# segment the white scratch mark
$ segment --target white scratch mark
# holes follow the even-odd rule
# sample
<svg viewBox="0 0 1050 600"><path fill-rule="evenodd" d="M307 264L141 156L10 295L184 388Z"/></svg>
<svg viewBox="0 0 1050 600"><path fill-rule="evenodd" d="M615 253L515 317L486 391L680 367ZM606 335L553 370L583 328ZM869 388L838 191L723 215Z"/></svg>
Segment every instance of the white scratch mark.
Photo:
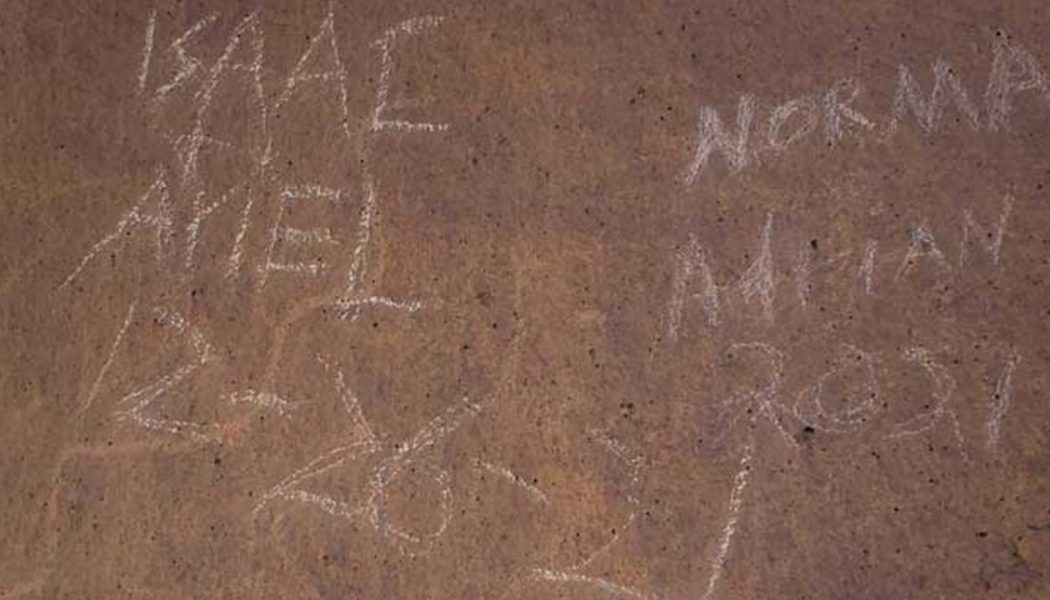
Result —
<svg viewBox="0 0 1050 600"><path fill-rule="evenodd" d="M366 173L366 187L358 224L358 240L353 250L351 264L347 277L347 284L345 295L352 296L357 290L359 284L364 278L367 268L367 248L372 238L372 234L377 207L376 192L370 173Z"/></svg>
<svg viewBox="0 0 1050 600"><path fill-rule="evenodd" d="M181 86L201 68L202 64L197 58L190 55L186 52L185 45L188 40L216 20L217 15L213 13L199 20L180 36L174 40L168 48L167 52L174 52L178 65L176 74L171 81L158 88L152 101L156 104L162 103L172 91Z"/></svg>
<svg viewBox="0 0 1050 600"><path fill-rule="evenodd" d="M943 253L938 246L928 227L925 223L911 230L908 249L894 277L894 283L898 282L914 268L919 258L924 257L931 257L936 264L946 271L951 272L951 266Z"/></svg>
<svg viewBox="0 0 1050 600"><path fill-rule="evenodd" d="M706 251L699 243L695 235L691 234L685 248L681 249L677 255L677 264L673 276L671 297L669 301L667 335L669 340L673 341L677 339L681 323L690 280L698 270L700 278L700 291L694 294L701 299L701 304L710 326L719 325L719 308L718 289L713 279L713 275L707 261Z"/></svg>
<svg viewBox="0 0 1050 600"><path fill-rule="evenodd" d="M323 188L319 186L287 186L281 193L281 209L271 231L270 240L266 255L266 263L261 269L264 276L262 281L264 284L270 271L317 275L322 267L316 263L275 263L274 256L278 241L284 241L291 245L299 245L310 242L325 244L333 242L330 233L325 230L313 229L305 230L284 225L283 221L286 208L292 200L313 199L331 199L338 200L340 194L339 190Z"/></svg>
<svg viewBox="0 0 1050 600"><path fill-rule="evenodd" d="M743 398L736 397L729 399L728 404L742 407L744 412L750 415L749 420L753 423L760 417L764 417L774 426L784 439L794 448L798 448L798 443L783 423L783 417L780 413L778 400L784 369L784 355L778 349L768 344L760 342L748 342L744 343L735 343L730 346L729 352L738 352L742 350L753 350L763 354L769 363L770 373L769 382L761 389L746 392Z"/></svg>
<svg viewBox="0 0 1050 600"><path fill-rule="evenodd" d="M793 412L800 421L821 430L842 433L855 430L863 425L878 409L877 399L879 392L874 356L850 344L842 344L841 349L829 369L818 377L815 385L806 386L798 393ZM823 400L828 380L834 375L858 366L863 369L864 385L861 399L850 406L835 411L826 407ZM812 407L812 411L804 413L799 410L799 405L804 403Z"/></svg>
<svg viewBox="0 0 1050 600"><path fill-rule="evenodd" d="M379 47L381 51L380 73L376 88L375 108L373 113L371 129L375 132L390 130L409 132L416 131L434 132L447 130L448 123L411 122L397 119L391 120L382 117L388 106L391 76L393 69L392 51L395 40L400 35L417 35L426 29L436 27L445 19L439 16L422 16L408 19L387 30L382 37L375 41L374 45Z"/></svg>
<svg viewBox="0 0 1050 600"><path fill-rule="evenodd" d="M224 398L232 404L247 404L262 409L270 410L275 412L281 416L285 416L301 403L290 401L273 393L259 391L251 389L232 392Z"/></svg>
<svg viewBox="0 0 1050 600"><path fill-rule="evenodd" d="M687 169L685 179L687 184L693 184L705 170L711 157L716 151L721 153L733 173L741 171L750 161L748 147L751 125L755 108L755 96L750 94L740 96L738 103L735 136L727 132L716 110L708 106L701 107L697 125L696 144L696 151Z"/></svg>
<svg viewBox="0 0 1050 600"><path fill-rule="evenodd" d="M119 420L129 418L145 429L163 431L176 434L186 434L195 439L205 441L213 439L206 431L205 427L197 423L171 419L157 419L143 414L157 399L169 391L186 378L197 371L213 358L211 346L200 332L186 322L182 315L172 310L158 310L160 322L174 327L180 334L187 333L190 338L190 343L195 355L194 359L146 386L128 394L120 400L118 404L125 405L135 401L131 408L115 412Z"/></svg>
<svg viewBox="0 0 1050 600"><path fill-rule="evenodd" d="M774 298L775 288L773 262L770 242L773 223L773 214L768 212L761 236L761 245L758 256L754 262L742 276L738 284L743 297L747 301L755 297L759 298L765 316L771 323L774 318Z"/></svg>
<svg viewBox="0 0 1050 600"><path fill-rule="evenodd" d="M332 244L337 243L332 237L330 228L319 228L301 229L286 226L281 229L282 237L292 243L297 244L313 243L318 244Z"/></svg>
<svg viewBox="0 0 1050 600"><path fill-rule="evenodd" d="M354 425L355 441L327 452L296 471L265 493L252 511L253 517L268 503L277 498L315 505L328 514L349 520L365 519L379 536L393 542L401 552L411 554L428 552L439 537L443 535L451 521L453 496L448 471L429 463L416 464L421 456L462 425L465 419L477 415L482 409L482 405L475 404L464 398L433 419L408 440L394 446L372 469L367 482L363 484L369 495L361 505L353 507L330 496L292 489L303 482L340 466L349 460L356 460L363 454L372 454L389 447L377 439L361 410L359 402L346 386L341 371L334 376L342 402ZM385 513L387 490L391 483L406 475L418 476L420 472L427 473L439 489L439 524L429 531L410 532L392 523ZM318 359L330 375L336 370L319 354Z"/></svg>
<svg viewBox="0 0 1050 600"><path fill-rule="evenodd" d="M637 513L641 504L638 494L639 483L644 466L644 457L633 452L623 443L610 435L607 431L596 429L589 429L588 436L617 460L625 465L628 476L626 498L633 507L632 511L623 522L613 529L611 538L580 561L568 568L568 572L577 573L587 568L594 560L608 552L620 539L624 531L633 525L637 517Z"/></svg>
<svg viewBox="0 0 1050 600"><path fill-rule="evenodd" d="M596 558L605 554L618 542L625 531L632 526L637 517L637 512L633 512L628 515L627 519L616 528L613 534L608 541L588 556L578 563L569 568L570 572L578 572L584 570L593 563Z"/></svg>
<svg viewBox="0 0 1050 600"><path fill-rule="evenodd" d="M986 90L986 101L988 113L988 130L993 131L1010 129L1010 115L1012 111L1013 96L1021 92L1037 90L1046 102L1050 104L1050 86L1035 57L1023 47L1012 41L1006 32L998 31L993 51L993 62Z"/></svg>
<svg viewBox="0 0 1050 600"><path fill-rule="evenodd" d="M815 100L810 97L802 97L790 100L776 107L770 115L767 142L769 148L775 152L783 152L791 145L807 136L815 130L818 124L820 116L820 110ZM791 117L801 111L802 115L802 123L789 135L781 139L781 130Z"/></svg>
<svg viewBox="0 0 1050 600"><path fill-rule="evenodd" d="M982 228L978 225L971 210L965 209L963 213L964 221L962 228L963 234L959 255L959 266L964 267L967 259L969 242L975 232L974 239L992 256L992 265L998 265L1000 257L1000 252L1006 228L1006 224L1012 210L1014 199L1012 195L1007 194L1004 199L998 225L994 233L989 232L986 237L979 235Z"/></svg>
<svg viewBox="0 0 1050 600"><path fill-rule="evenodd" d="M874 279L875 259L878 248L878 242L869 238L866 243L863 259L859 271L859 276L863 279L864 290L866 295L872 295L874 287Z"/></svg>
<svg viewBox="0 0 1050 600"><path fill-rule="evenodd" d="M300 58L287 80L284 88L274 104L273 110L278 112L290 98L296 87L303 83L316 81L324 83L335 82L338 86L340 95L341 127L347 138L351 140L349 105L345 67L340 57L335 26L334 3L329 2L327 14L318 32L311 40L306 50ZM329 70L313 73L305 73L307 65L322 42L327 42L331 63Z"/></svg>
<svg viewBox="0 0 1050 600"><path fill-rule="evenodd" d="M613 595L638 600L650 600L652 596L632 588L612 582L604 578L589 576L573 573L540 568L532 569L533 576L536 580L562 583L581 584L591 586Z"/></svg>
<svg viewBox="0 0 1050 600"><path fill-rule="evenodd" d="M645 465L643 457L634 453L620 441L612 437L605 430L591 429L587 432L600 445L625 465L629 476L629 485L631 490L627 495L628 500L633 504L639 504L639 500L634 493L640 482L640 478Z"/></svg>
<svg viewBox="0 0 1050 600"><path fill-rule="evenodd" d="M419 311L424 305L422 301L416 300L399 301L388 297L372 296L361 298L342 298L337 301L336 306L342 310L347 311L364 306L380 306L412 313Z"/></svg>
<svg viewBox="0 0 1050 600"><path fill-rule="evenodd" d="M100 388L102 382L113 362L117 351L131 323L139 301L136 300L130 304L123 323L111 345L109 352L94 381L89 393L81 407L81 414L85 413L91 406Z"/></svg>
<svg viewBox="0 0 1050 600"><path fill-rule="evenodd" d="M476 458L472 461L476 468L483 470L498 476L523 489L534 499L543 504L549 504L549 498L536 485L502 465L497 465Z"/></svg>
<svg viewBox="0 0 1050 600"><path fill-rule="evenodd" d="M337 390L340 395L340 400L351 419L355 427L363 433L366 440L376 442L377 438L371 425L365 415L358 399L346 383L343 371L335 369L324 356L317 354L316 358L330 377L334 377Z"/></svg>
<svg viewBox="0 0 1050 600"><path fill-rule="evenodd" d="M234 30L221 56L216 60L199 89L194 96L195 103L193 112L194 120L190 133L180 136L175 146L175 151L179 156L181 163L181 180L184 188L188 189L199 184L199 174L198 170L200 153L205 146L214 142L205 132L206 128L207 114L212 103L215 91L221 81L221 76L229 70L236 70L238 65L231 63L234 53L241 44L246 32L250 30L255 38L259 38L258 15L253 12L240 22ZM261 51L261 42L256 41L255 47L257 51ZM254 60L257 64L262 59L257 55ZM265 129L265 123L260 123L259 127Z"/></svg>
<svg viewBox="0 0 1050 600"><path fill-rule="evenodd" d="M798 252L795 270L796 280L796 294L800 304L803 308L807 307L811 289L810 277L818 271L830 268L837 262L847 257L850 253L844 252L833 257L817 260L815 251L804 248Z"/></svg>
<svg viewBox="0 0 1050 600"><path fill-rule="evenodd" d="M156 20L156 9L152 9L150 13L146 26L141 65L138 77L137 93L141 94L144 92L153 51Z"/></svg>
<svg viewBox="0 0 1050 600"><path fill-rule="evenodd" d="M193 218L186 228L188 237L185 255L185 267L188 269L192 268L193 260L197 246L199 242L199 235L203 220L215 210L223 205L227 200L227 195L223 194L221 198L206 207L202 207L201 196L203 196L203 192L199 192L193 202Z"/></svg>
<svg viewBox="0 0 1050 600"><path fill-rule="evenodd" d="M231 279L240 267L243 250L243 241L246 235L249 224L250 213L254 203L254 197L250 190L243 210L229 258L227 268L226 277Z"/></svg>
<svg viewBox="0 0 1050 600"><path fill-rule="evenodd" d="M306 465L298 469L262 495L252 512L253 517L273 499L278 498L309 503L324 507L331 507L337 505L333 498L290 488L310 479L315 478L361 456L376 452L380 446L372 439L362 439L333 449L313 459ZM347 518L363 514L363 509L334 511L325 510L331 514Z"/></svg>
<svg viewBox="0 0 1050 600"><path fill-rule="evenodd" d="M1002 420L1010 406L1013 394L1013 374L1021 359L1020 353L1014 350L1011 355L997 382L996 389L991 408L991 413L986 424L987 436L987 445L990 450L997 450L1001 435L1000 428Z"/></svg>
<svg viewBox="0 0 1050 600"><path fill-rule="evenodd" d="M951 102L970 124L975 132L980 128L978 110L965 88L947 61L938 57L933 66L935 80L928 99L923 97L921 87L908 67L900 65L898 69L898 82L889 127L889 133L896 132L900 122L909 110L914 114L920 125L927 134L938 130L946 107Z"/></svg>
<svg viewBox="0 0 1050 600"><path fill-rule="evenodd" d="M971 460L965 448L963 437L956 413L950 406L957 383L944 366L934 361L933 355L927 348L915 347L904 350L904 356L910 362L921 365L933 381L933 395L937 402L933 409L894 426L888 437L894 438L914 436L930 430L942 419L949 419L959 451L966 461Z"/></svg>
<svg viewBox="0 0 1050 600"><path fill-rule="evenodd" d="M170 230L171 222L168 207L168 192L163 173L159 173L157 177L135 206L125 213L118 222L115 230L101 239L86 253L73 271L58 287L59 291L68 286L81 272L90 261L107 246L121 237L129 228L141 225L157 226L157 251L159 259L163 252L162 244L170 239ZM155 194L159 194L157 215L146 214L143 209L146 203Z"/></svg>
<svg viewBox="0 0 1050 600"><path fill-rule="evenodd" d="M738 523L744 494L750 479L750 473L754 442L750 439L744 446L737 473L734 478L734 483L731 491L726 522L723 528L718 550L710 565L711 571L705 591L699 600L711 600L724 571Z"/></svg>
<svg viewBox="0 0 1050 600"><path fill-rule="evenodd" d="M860 85L854 78L847 78L836 83L824 96L825 119L825 137L826 143L833 146L839 142L844 134L844 124L847 122L862 129L869 130L874 129L874 124L866 117L850 106L860 93Z"/></svg>

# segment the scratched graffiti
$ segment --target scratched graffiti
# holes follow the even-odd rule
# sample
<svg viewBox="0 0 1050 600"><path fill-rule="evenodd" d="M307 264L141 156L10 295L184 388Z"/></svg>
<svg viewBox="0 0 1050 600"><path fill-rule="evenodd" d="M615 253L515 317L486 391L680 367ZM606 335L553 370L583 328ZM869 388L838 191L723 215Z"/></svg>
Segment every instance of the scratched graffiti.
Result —
<svg viewBox="0 0 1050 600"><path fill-rule="evenodd" d="M596 43L616 57L612 42L551 32L546 50L514 38L537 24L518 14L515 28L493 27L500 10L357 14L333 1L303 14L293 37L280 11L141 9L121 110L142 119L131 195L105 199L105 209L57 252L44 295L83 323L85 358L61 363L71 379L70 428L41 476L43 507L29 575L0 587L10 598L103 594L78 580L79 555L149 532L150 544L119 556L120 592L132 597L552 597L658 599L844 595L815 573L866 571L845 585L862 597L881 597L877 581L898 581L924 598L969 597L930 555L961 553L987 589L1015 573L1023 593L1038 593L1032 550L1015 536L1007 567L987 555L988 522L956 547L943 524L988 520L986 505L1029 502L1032 488L1010 479L1009 469L1038 470L1039 427L1032 418L1043 365L1029 300L1043 280L1030 265L1041 239L1041 189L982 165L965 176L899 175L902 187L925 186L906 200L864 153L925 152L944 137L979 147L1019 140L1050 96L1036 46L997 29L987 41L983 95L961 56L902 63L878 78L847 77L768 108L752 93L739 94L733 121L691 90L685 101L652 83L614 82L630 92L627 108L659 103L659 124L632 124L590 89L609 69L581 69L566 49ZM645 166L645 177L615 163L621 137L639 126L663 149L625 163ZM786 191L759 179L767 168L817 173ZM933 562L912 570L903 548ZM865 93L890 99L877 114ZM470 83L492 85L476 103ZM953 476L961 494L935 487ZM928 189L950 187L948 201Z"/></svg>

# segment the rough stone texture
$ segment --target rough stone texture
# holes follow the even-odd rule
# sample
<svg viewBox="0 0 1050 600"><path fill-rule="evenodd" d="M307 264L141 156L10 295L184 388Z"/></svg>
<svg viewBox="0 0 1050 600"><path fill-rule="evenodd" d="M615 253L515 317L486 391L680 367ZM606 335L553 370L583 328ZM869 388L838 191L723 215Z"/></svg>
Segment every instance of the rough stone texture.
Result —
<svg viewBox="0 0 1050 600"><path fill-rule="evenodd" d="M0 440L0 598L298 599L317 598L1004 599L1050 599L1050 410L1046 395L1050 213L1045 209L1050 122L1050 7L1037 1L717 2L179 2L7 1L0 22ZM725 135L706 159L694 163L717 114Z"/></svg>

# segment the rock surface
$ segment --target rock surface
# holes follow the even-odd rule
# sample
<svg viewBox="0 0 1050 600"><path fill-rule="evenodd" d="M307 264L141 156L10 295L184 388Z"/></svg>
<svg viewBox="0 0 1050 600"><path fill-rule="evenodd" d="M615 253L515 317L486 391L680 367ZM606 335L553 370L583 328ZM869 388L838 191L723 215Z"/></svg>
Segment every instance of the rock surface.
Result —
<svg viewBox="0 0 1050 600"><path fill-rule="evenodd" d="M85 599L812 599L1044 599L1050 597L1050 421L1048 353L1050 62L1050 6L1035 1L737 2L126 2L9 0L0 19L0 440L0 598Z"/></svg>

